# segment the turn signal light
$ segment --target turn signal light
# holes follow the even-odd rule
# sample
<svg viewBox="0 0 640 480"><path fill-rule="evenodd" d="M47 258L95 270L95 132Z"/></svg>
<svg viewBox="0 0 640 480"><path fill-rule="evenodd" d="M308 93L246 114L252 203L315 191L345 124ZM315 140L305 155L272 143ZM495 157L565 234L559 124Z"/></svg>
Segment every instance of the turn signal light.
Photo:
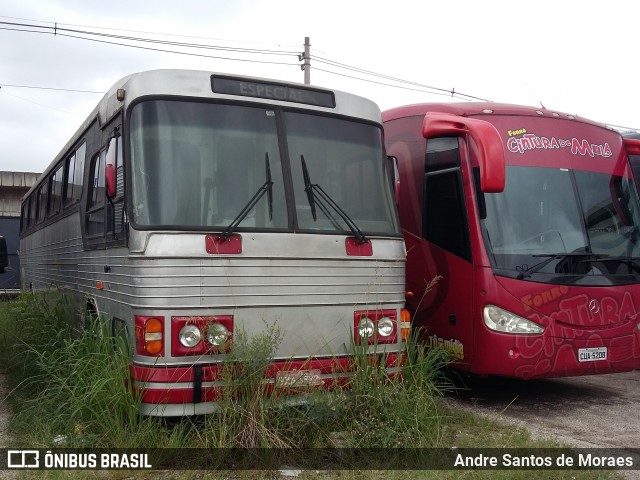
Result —
<svg viewBox="0 0 640 480"><path fill-rule="evenodd" d="M164 352L164 317L134 316L136 344L136 353L140 355L163 356Z"/></svg>
<svg viewBox="0 0 640 480"><path fill-rule="evenodd" d="M401 331L401 339L406 342L409 339L411 331L411 317L410 312L406 309L401 309L401 321L400 325Z"/></svg>

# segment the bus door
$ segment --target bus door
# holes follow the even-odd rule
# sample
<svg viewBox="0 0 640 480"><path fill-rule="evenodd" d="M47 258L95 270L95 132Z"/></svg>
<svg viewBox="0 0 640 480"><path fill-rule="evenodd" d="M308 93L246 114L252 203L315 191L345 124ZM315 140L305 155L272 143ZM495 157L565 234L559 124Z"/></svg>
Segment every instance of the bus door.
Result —
<svg viewBox="0 0 640 480"><path fill-rule="evenodd" d="M432 291L425 296L426 305L422 314L426 319L428 341L430 345L443 347L451 353L455 359L469 364L473 354L473 266L466 195L469 187L465 185L462 163L466 153L466 143L462 137L445 136L426 139L422 216L422 240L427 243L421 249L423 257L422 262L429 261L435 266L435 279L424 279L434 281Z"/></svg>

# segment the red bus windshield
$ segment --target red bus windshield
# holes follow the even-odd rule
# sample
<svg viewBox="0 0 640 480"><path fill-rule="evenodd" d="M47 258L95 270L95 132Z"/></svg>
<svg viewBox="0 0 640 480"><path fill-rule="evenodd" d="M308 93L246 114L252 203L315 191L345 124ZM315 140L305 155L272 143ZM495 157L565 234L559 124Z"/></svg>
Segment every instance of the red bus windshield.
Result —
<svg viewBox="0 0 640 480"><path fill-rule="evenodd" d="M505 137L506 167L506 184L504 192L484 195L485 209L483 231L488 250L497 274L522 279L563 284L607 285L637 283L640 276L640 240L638 235L640 223L640 203L619 135L603 128L569 121L518 117L500 117L490 119Z"/></svg>

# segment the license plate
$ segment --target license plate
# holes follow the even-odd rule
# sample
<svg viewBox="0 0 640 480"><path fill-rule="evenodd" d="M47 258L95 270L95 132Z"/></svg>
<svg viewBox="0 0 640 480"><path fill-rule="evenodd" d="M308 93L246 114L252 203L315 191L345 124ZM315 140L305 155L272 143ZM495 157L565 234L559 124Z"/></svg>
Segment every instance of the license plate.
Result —
<svg viewBox="0 0 640 480"><path fill-rule="evenodd" d="M578 349L578 358L579 362L589 362L596 361L607 360L608 354L607 347L599 347L595 348L582 348Z"/></svg>
<svg viewBox="0 0 640 480"><path fill-rule="evenodd" d="M277 372L275 381L277 387L284 388L288 388L311 387L320 386L324 384L319 370L294 370L292 371L281 371Z"/></svg>

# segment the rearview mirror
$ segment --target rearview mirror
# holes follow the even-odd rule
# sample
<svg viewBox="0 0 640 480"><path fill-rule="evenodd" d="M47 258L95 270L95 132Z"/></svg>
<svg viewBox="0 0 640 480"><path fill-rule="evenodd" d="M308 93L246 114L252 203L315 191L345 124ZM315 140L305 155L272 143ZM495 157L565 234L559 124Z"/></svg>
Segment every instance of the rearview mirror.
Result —
<svg viewBox="0 0 640 480"><path fill-rule="evenodd" d="M116 171L115 166L111 164L107 164L105 167L105 172L106 192L108 197L112 199L116 196Z"/></svg>
<svg viewBox="0 0 640 480"><path fill-rule="evenodd" d="M503 191L505 186L505 155L500 135L494 126L486 121L464 117L447 113L437 112L427 112L423 122L423 137L427 139L433 137L449 135L469 135L478 147L478 161L480 168L480 186L483 193L498 193Z"/></svg>

